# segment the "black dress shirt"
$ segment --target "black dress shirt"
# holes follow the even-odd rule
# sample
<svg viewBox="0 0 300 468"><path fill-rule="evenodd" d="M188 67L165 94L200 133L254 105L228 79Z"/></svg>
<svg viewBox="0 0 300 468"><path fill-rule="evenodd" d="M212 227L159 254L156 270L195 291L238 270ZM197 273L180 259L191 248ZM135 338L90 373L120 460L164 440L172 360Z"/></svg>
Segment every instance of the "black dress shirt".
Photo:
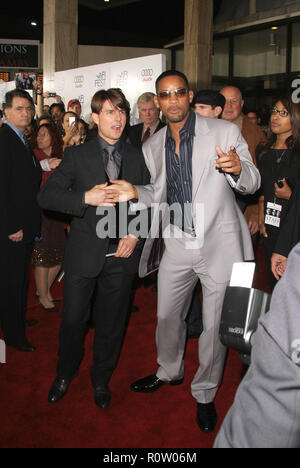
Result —
<svg viewBox="0 0 300 468"><path fill-rule="evenodd" d="M192 162L193 144L195 133L195 124L196 118L195 114L192 110L184 126L180 131L180 154L176 156L176 144L168 127L167 131L165 148L166 152L167 191L167 200L169 205L176 205L178 210L171 211L171 222L184 230L193 227L192 212Z"/></svg>

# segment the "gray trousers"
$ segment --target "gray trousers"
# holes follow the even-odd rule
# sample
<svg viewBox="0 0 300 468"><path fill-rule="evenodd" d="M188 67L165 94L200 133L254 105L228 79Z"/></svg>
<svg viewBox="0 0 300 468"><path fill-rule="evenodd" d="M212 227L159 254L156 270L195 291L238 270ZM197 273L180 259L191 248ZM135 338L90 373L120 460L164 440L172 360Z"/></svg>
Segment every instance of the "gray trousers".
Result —
<svg viewBox="0 0 300 468"><path fill-rule="evenodd" d="M203 325L204 329L199 339L199 357L200 365L194 377L191 387L192 394L199 403L210 403L214 398L222 379L226 349L221 343L219 337L219 328L224 297L228 282L220 284L214 282L208 273L206 260L201 256L201 250L197 244L197 240L185 233L183 238L179 239L173 238L165 239L165 249L158 273L158 320L156 334L156 340L159 368L156 374L158 378L164 381L170 381L183 378L184 372L184 363L183 358L186 340L186 324L185 320L190 304L194 288L199 277L203 292Z"/></svg>

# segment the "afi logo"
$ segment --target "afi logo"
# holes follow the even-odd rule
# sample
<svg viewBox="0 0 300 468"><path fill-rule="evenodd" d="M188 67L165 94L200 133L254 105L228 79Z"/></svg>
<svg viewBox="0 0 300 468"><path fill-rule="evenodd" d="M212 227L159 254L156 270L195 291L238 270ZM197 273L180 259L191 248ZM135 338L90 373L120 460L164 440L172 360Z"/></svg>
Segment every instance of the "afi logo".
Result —
<svg viewBox="0 0 300 468"><path fill-rule="evenodd" d="M106 72L104 71L102 72L101 72L96 75L95 86L97 88L105 88L106 78Z"/></svg>
<svg viewBox="0 0 300 468"><path fill-rule="evenodd" d="M6 346L4 341L2 340L0 340L0 363L5 364L6 362Z"/></svg>

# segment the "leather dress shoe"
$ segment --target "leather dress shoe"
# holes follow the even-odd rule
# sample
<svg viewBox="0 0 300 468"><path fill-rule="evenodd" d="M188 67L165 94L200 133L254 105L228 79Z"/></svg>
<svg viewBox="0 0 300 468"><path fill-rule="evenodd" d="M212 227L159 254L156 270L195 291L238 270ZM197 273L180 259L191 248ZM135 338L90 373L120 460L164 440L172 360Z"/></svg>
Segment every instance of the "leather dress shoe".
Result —
<svg viewBox="0 0 300 468"><path fill-rule="evenodd" d="M109 406L111 398L111 393L107 385L99 385L95 387L94 392L94 400L97 406L98 406L103 409L105 409Z"/></svg>
<svg viewBox="0 0 300 468"><path fill-rule="evenodd" d="M62 399L66 393L67 392L70 381L69 379L65 378L56 377L51 386L50 389L48 396L48 402L51 403L55 403Z"/></svg>
<svg viewBox="0 0 300 468"><path fill-rule="evenodd" d="M197 406L197 423L201 431L208 433L213 432L216 426L218 417L217 414L214 403L212 402L207 404L198 403Z"/></svg>
<svg viewBox="0 0 300 468"><path fill-rule="evenodd" d="M36 347L31 344L32 343L27 342L22 345L12 346L17 350L23 352L32 352L36 351Z"/></svg>
<svg viewBox="0 0 300 468"><path fill-rule="evenodd" d="M31 320L25 320L25 327L32 327L38 324L38 320L33 319Z"/></svg>
<svg viewBox="0 0 300 468"><path fill-rule="evenodd" d="M166 384L168 384L174 386L179 385L183 383L183 379L170 381L171 382L167 382L160 380L155 374L139 380L135 382L130 385L130 389L135 392L150 393L154 392L162 386Z"/></svg>

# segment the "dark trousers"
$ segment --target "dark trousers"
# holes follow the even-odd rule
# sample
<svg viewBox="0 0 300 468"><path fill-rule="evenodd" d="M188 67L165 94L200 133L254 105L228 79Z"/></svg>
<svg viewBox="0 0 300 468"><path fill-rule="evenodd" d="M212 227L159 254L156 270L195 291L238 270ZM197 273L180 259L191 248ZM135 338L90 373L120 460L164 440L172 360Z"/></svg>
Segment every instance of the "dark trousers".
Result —
<svg viewBox="0 0 300 468"><path fill-rule="evenodd" d="M30 263L31 259L33 244L17 243L8 240L1 243L3 249L0 262L1 267L0 271L1 297L1 312L0 316L2 329L6 345L19 346L23 345L27 342L25 332L25 320L27 303L28 283Z"/></svg>
<svg viewBox="0 0 300 468"><path fill-rule="evenodd" d="M274 247L275 243L269 243L265 238L264 241L264 248L268 274L269 286L272 293L274 289L277 284L277 280L273 274L271 267L271 259L274 252Z"/></svg>
<svg viewBox="0 0 300 468"><path fill-rule="evenodd" d="M85 278L71 274L66 274L64 281L64 302L61 326L59 336L59 357L57 369L58 376L70 379L76 375L84 353L83 343L90 314L90 302L96 288L97 292L93 318L95 323L94 348L94 363L91 369L91 374L93 385L107 384L117 364L127 323L129 302L134 275L125 273L120 261L112 257L107 259L101 272L97 278Z"/></svg>

